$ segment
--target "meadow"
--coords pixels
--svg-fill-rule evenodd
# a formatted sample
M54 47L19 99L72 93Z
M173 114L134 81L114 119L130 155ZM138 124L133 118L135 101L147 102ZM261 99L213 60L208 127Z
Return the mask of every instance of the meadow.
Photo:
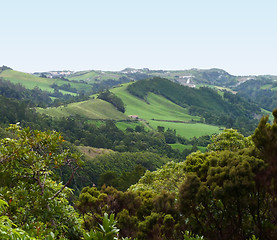
M6 70L2 72L1 71L0 75L4 80L8 80L13 83L19 83L29 89L34 89L32 88L38 87L42 90L48 91L50 92L54 92L54 89L49 86L55 82L55 80L53 79L47 78L43 78L39 77L26 73L16 71L12 70Z
M197 137L205 135L209 135L221 132L220 127L201 123L197 123L197 121L200 121L200 117L196 116L189 115L187 109L181 107L173 103L167 99L161 96L157 95L153 93L149 93L147 97L147 102L130 94L126 89L129 83L128 84L124 84L120 87L112 89L111 91L123 100L126 105L125 115L138 115L138 117L148 122L150 127L157 130L157 126L164 126L166 130L167 128L176 129L176 133L187 138Z
M191 145L186 145L178 143L174 144L170 144L170 145L173 149L177 149L181 152L186 149L191 150L193 146ZM206 147L198 146L197 147L201 152L205 152L207 148Z
M54 117L58 118L71 116L78 115L85 117L89 119L103 119L124 120L128 118L122 113L115 109L115 107L111 104L107 102L100 99L92 99L85 101L72 103L67 105L68 106L63 106L43 109L41 108L36 108L39 113L48 115Z
M92 88L92 86L88 84L75 82L71 82L60 79L44 78L36 76L30 74L12 70L6 70L0 73L0 77L11 82L16 84L18 83L29 89L32 89L36 87L40 88L42 90L47 91L53 93L54 89L50 86L53 84L57 84L59 86L61 85L70 83L71 87L76 89L80 91L85 91L85 92ZM61 93L76 96L77 94L72 92L61 90L59 90Z

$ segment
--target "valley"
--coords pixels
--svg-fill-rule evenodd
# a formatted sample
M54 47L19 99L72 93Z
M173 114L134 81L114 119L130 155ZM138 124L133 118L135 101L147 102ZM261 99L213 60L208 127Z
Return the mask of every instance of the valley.
M271 155L262 149L275 149L274 131L276 123L270 124L264 115L270 114L269 107L275 105L275 78L271 76L245 78L233 76L220 69L201 70L195 69L180 71L154 71L147 69L126 69L119 72L97 71L57 71L29 74L2 67L0 71L0 142L0 172L3 180L0 184L0 205L7 203L11 212L8 219L22 228L27 240L31 236L37 237L38 233L21 224L26 215L42 226L48 224L47 228L41 230L40 235L49 239L62 239L64 235L69 239L82 239L85 234L93 234L98 223L94 216L107 222L114 212L121 232L120 237L147 239L153 232L153 227L147 227L150 221L154 223L158 236L167 236L171 239L194 239L189 232L183 235L188 226L195 235L214 238L214 215L226 219L227 223L241 213L237 208L233 209L233 203L242 201L243 217L255 224L247 210L249 206L263 212L263 221L273 222L269 210L271 191L267 187L264 190L261 209L252 205L257 195L256 176L264 175L265 162L270 165L266 173L269 177L276 176L271 172L272 166ZM259 233L246 224L241 223L233 227L246 229L252 234ZM66 228L49 224L54 221L63 223ZM222 223L220 227L227 233L230 227ZM28 220L24 220L35 230L37 226ZM271 228L263 227L267 234L272 234ZM192 210L199 215L199 221L195 223L195 216ZM265 100L260 106L260 95ZM198 227L206 223L201 232ZM0 213L7 211L1 206ZM271 122L275 121L274 116L270 116ZM73 230L68 232L67 225ZM211 224L206 224L208 218ZM49 208L45 209L45 202Z

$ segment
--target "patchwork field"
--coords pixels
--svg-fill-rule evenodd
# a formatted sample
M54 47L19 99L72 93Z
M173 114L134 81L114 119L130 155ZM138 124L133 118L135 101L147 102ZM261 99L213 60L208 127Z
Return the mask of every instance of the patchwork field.
M11 82L16 84L19 83L25 87L29 89L32 89L36 87L49 92L54 92L54 89L50 86L55 83L59 86L60 86L64 84L70 84L72 88L75 88L80 91L86 91L91 90L92 86L88 84L75 82L70 82L60 79L43 78L41 77L35 76L31 74L21 72L12 70L6 70L0 73L0 77ZM71 92L62 90L58 90L62 93L65 94L77 95L78 94Z
M110 79L116 80L120 78L122 76L118 73L109 72L95 71L83 71L81 72L77 72L68 76L68 78L69 80L84 81L91 83L96 83L96 82L105 80Z
M196 116L189 115L186 109L179 106L173 103L167 99L161 96L151 93L150 92L147 98L147 102L134 96L127 91L126 88L129 84L125 84L120 87L112 89L111 91L121 98L126 105L126 115L136 115L140 118L148 122L150 127L155 129L159 126L164 126L167 130L167 128L176 129L176 133L187 138L198 137L204 135L209 135L215 133L220 133L220 127L195 122L200 120L200 118Z
M155 129L159 126L172 129L176 129L176 133L187 138L197 137L205 135L209 135L220 132L221 130L219 126L208 125L203 123L199 123L201 117L189 115L187 109L180 107L162 96L152 93L148 93L147 102L134 96L127 91L126 88L129 84L125 84L120 87L111 89L111 91L123 100L126 110L124 114L116 110L116 108L111 104L99 99L93 99L86 101L68 104L69 105L55 108L49 108L45 109L37 108L38 113L49 115L53 117L64 117L78 115L91 119L112 119L118 121L116 124L120 129L124 130L129 127L134 129L137 125L143 124L146 128ZM141 122L120 122L120 120L129 120L128 115L137 115Z

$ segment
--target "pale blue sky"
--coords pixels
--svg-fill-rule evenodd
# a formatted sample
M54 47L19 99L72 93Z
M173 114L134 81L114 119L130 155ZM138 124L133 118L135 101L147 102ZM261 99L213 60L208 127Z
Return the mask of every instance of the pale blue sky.
M230 1L218 0L172 0L168 1L156 0L101 0L97 1L91 0L49 0L45 1L33 0L11 0L0 2L0 32L0 65L7 65L17 70L28 72L71 69L76 70L96 69L105 70L121 70L126 67L158 69L172 69L209 68L215 67L224 69L234 75L267 74L277 74L277 1L234 0Z

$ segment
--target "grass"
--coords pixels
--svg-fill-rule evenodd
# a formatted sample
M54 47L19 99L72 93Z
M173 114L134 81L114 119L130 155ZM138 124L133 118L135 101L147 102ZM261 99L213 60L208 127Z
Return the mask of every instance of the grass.
M149 124L155 129L159 126L164 126L166 130L167 128L176 129L176 133L188 139L189 139L195 136L195 137L199 137L205 135L211 135L215 133L220 133L221 131L219 126L215 126L201 123L181 123L163 122L159 122L151 120L149 120Z
M93 99L95 100L90 100L68 104L67 106L62 106L55 108L48 108L44 109L40 108L36 108L39 113L48 115L54 117L58 118L71 116L78 115L85 117L89 119L105 119L124 120L128 118L122 113L117 110L116 109L113 105L107 102L100 99Z
M189 139L195 136L197 137L205 135L210 135L214 133L219 133L221 129L217 126L215 126L199 123L190 123L193 121L199 121L201 117L189 115L187 109L181 107L173 103L167 99L161 96L151 93L150 92L147 98L148 103L143 100L136 97L129 93L126 89L129 83L128 84L124 84L120 87L112 89L111 91L121 98L126 105L126 115L138 115L138 117L143 119L147 121L152 128L155 129L159 126L164 126L167 130L167 128L176 129L176 133ZM171 121L181 121L179 122L169 122ZM162 121L156 121L158 120L164 120Z
M117 123L116 121L116 126L121 130L125 131L128 127L129 128L135 129L136 126L141 126L142 124L141 122L137 121L127 121L129 122L123 121L125 122L121 121L123 122L118 121Z
M69 80L73 80L80 81L80 80L87 81L93 83L91 82L95 82L95 78L99 77L100 76L100 72L92 71L87 71L89 72L85 71L87 72L79 72L75 73L68 77Z
M12 82L13 83L19 83L29 89L33 89L34 87L38 87L43 90L51 92L54 92L54 89L49 86L55 82L54 79L43 78L39 77L26 73L16 71L12 70L6 70L2 72L1 71L0 75L4 80L8 80Z
M175 144L170 144L170 145L173 149L177 149L181 152L186 149L189 149L189 151L192 147L192 145L185 145L177 143ZM197 147L201 152L205 152L206 151L206 147L198 146Z
M68 104L69 105L55 108L50 108L44 109L38 108L37 111L43 114L58 118L79 115L91 119L111 119L119 121L128 119L127 115L138 115L140 118L145 120L138 123L134 122L117 122L116 124L120 129L124 130L128 127L134 128L138 125L142 124L149 128L155 129L159 126L164 126L166 130L167 128L176 129L176 133L187 138L198 137L204 135L209 135L220 132L220 127L195 122L200 120L200 117L196 116L192 116L188 114L188 110L177 105L162 96L151 93L150 92L147 98L147 102L132 95L126 90L127 84L123 84L122 86L111 90L113 92L122 99L126 106L126 110L125 115L114 108L114 106L109 103L99 99L90 100L86 101Z
M273 86L270 84L266 84L262 86L261 85L260 89L269 89Z
M147 98L148 102L147 104L145 101L134 96L127 91L126 88L128 84L123 84L123 86L116 88L112 89L111 91L121 98L126 105L126 109L125 114L128 115L137 115L141 118L147 120L147 121L153 119L159 120L182 121L191 121L192 119L196 121L201 119L198 117L189 115L187 109L181 107L175 104L163 97L150 92Z
M95 83L98 81L96 80L101 81L109 79L118 80L122 75L122 74L110 72L94 71L86 71L82 72L79 72L75 73L68 77L69 80L73 80L80 81L82 80L91 83Z
M77 147L84 156L88 159L92 159L99 155L108 154L113 153L113 151L109 149L97 148L86 146L77 146Z
M43 78L35 76L31 74L21 72L12 70L6 70L2 72L1 71L0 75L4 80L8 80L11 82L16 84L19 83L25 87L29 89L32 89L36 87L40 88L42 90L50 92L54 92L54 88L49 87L54 83L60 86L61 85L70 83L71 87L75 88L80 91L82 90L86 91L93 86L87 85L89 84L70 82L59 79ZM74 93L68 91L60 90L61 93L65 94L69 94L74 96L78 94Z
M269 111L264 109L261 109L261 111L263 115L264 116L269 115L269 119L271 123L273 122L274 118L272 114L273 113Z

